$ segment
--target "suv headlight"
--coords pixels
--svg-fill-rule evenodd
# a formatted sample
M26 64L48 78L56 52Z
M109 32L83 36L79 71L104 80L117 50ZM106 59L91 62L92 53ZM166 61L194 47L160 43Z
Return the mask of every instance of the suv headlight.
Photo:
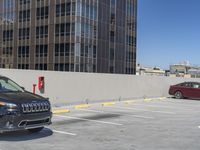
M4 107L8 109L9 110L13 111L18 109L18 106L17 105L12 103L0 102L0 107Z

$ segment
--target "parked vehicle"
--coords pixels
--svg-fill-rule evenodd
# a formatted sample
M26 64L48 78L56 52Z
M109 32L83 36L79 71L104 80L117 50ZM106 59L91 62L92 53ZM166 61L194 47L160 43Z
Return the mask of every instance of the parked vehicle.
M180 99L185 98L189 98L200 99L200 83L198 82L186 82L178 84L171 86L170 85L169 93L170 95L174 95L175 98Z
M52 116L51 107L50 103L48 99L35 94L30 93L10 79L6 77L0 76L0 133L6 132L9 131L24 130L28 130L31 132L37 132L41 131L44 127L46 125L47 125L51 124L51 120Z

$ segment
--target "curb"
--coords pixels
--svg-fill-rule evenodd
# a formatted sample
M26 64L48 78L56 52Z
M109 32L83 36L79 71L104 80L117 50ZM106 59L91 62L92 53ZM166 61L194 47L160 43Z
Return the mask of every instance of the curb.
M69 109L55 109L51 112L54 114L67 113L71 112L70 111Z
M91 106L87 104L80 104L82 105L78 105L74 106L75 109L79 109L88 108Z
M136 103L136 101L134 100L127 100L129 101L124 101L125 104L129 104Z
M112 106L116 104L115 102L106 102L101 104L103 105L101 106Z
M62 108L58 109L60 108L56 108L52 110L53 115L54 114L69 113L71 112L71 110ZM151 102L155 100L156 102L156 100L160 101L164 100L163 101L167 99L167 97L160 97L156 98L148 98L144 99L141 101L139 102ZM87 104L79 104L81 105L76 105L72 107L75 109L82 109L91 107L91 105ZM103 106L112 106L116 104L116 102L105 102L103 103L99 103ZM124 101L122 102L128 105L129 104L137 103L137 100L126 100L128 101Z
M148 98L147 98L143 100L145 101L143 102L149 102L153 100L154 99Z

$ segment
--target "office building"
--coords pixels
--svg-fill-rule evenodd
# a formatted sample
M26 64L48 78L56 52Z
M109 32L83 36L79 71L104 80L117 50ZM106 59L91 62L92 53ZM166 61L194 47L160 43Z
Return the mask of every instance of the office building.
M0 0L0 68L7 68L23 69L46 70L65 71L78 72L108 73L125 74L135 74L136 70L136 46L137 0Z

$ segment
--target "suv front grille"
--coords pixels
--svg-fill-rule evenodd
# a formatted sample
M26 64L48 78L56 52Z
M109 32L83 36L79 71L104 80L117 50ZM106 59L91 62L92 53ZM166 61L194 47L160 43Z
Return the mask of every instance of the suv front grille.
M29 113L40 112L44 112L50 110L50 104L47 102L39 102L37 103L31 103L21 104L22 109L23 113Z
M20 127L29 127L35 125L39 125L46 124L50 123L50 118L44 118L46 119L34 120L25 120L21 121L18 125Z

